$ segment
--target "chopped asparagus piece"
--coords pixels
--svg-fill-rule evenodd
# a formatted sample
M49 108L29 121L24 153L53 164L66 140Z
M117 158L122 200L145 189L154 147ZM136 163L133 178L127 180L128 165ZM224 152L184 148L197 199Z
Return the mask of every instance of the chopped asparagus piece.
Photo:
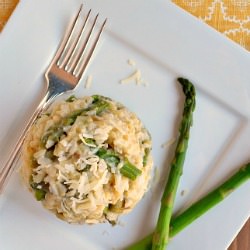
M66 117L62 119L62 120L59 124L55 125L48 129L48 130L42 138L41 141L43 147L45 147L47 143L48 139L55 143L53 145L59 141L61 137L64 133L64 127L73 125L76 120L78 116L86 114L86 112L95 110L96 115L100 115L103 112L109 108L109 103L105 101L103 97L97 96L93 96L93 101L88 108L81 109L73 111L73 112Z
M110 204L109 206L109 210L112 212L117 213L121 213L124 209L125 204L125 200L120 200L115 204Z
M50 148L49 150L46 150L45 155L45 157L53 161L55 161L57 158L58 157L54 155L54 148Z
M37 189L36 191L35 189L35 196L37 200L37 201L41 201L41 200L45 199L46 191L45 191L41 189Z
M94 139L91 138L87 138L81 137L81 140L84 141L82 142L87 144L91 147L96 147L96 143Z
M130 162L126 161L122 168L120 169L120 173L128 178L132 180L135 180L140 174L141 176L142 171L132 164Z
M75 96L76 95L73 95L69 96L66 100L66 102L72 102L77 99Z
M150 151L150 149L149 148L145 148L145 150L143 158L143 166L146 166L148 158Z
M116 154L114 150L101 148L97 151L96 155L100 157L101 159L105 160L105 161L110 167L115 166L117 166L119 164L120 160L119 156Z
M31 177L30 184L31 188L35 191L35 196L38 201L40 201L44 199L47 192L48 192L48 188L44 182L38 183L33 182Z
M117 166L120 162L121 160L119 154L117 154L114 150L110 149L107 149L101 148L97 151L96 156L97 154L100 158L104 159L108 166ZM137 176L138 176L142 173L140 169L139 169L131 163L130 162L126 160L123 166L121 167L120 172L122 175L132 180L135 180Z
M98 115L99 115L104 111L108 109L110 105L103 97L97 95L93 95L95 96L92 96L93 100L92 104L85 110L90 111L95 110L97 116Z

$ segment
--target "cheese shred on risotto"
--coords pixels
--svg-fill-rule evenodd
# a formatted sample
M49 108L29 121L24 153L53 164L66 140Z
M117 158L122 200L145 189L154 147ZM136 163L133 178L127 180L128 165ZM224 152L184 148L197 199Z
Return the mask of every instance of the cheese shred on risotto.
M71 223L84 223L93 224L108 221L115 224L119 215L127 213L135 206L147 190L152 166L151 147L151 140L150 135L136 115L128 110L123 105L103 96L96 95L77 99L73 96L52 106L49 113L41 115L28 132L22 150L23 163L21 169L21 174L25 183L33 193L37 200L41 201L44 207L54 213L61 219Z

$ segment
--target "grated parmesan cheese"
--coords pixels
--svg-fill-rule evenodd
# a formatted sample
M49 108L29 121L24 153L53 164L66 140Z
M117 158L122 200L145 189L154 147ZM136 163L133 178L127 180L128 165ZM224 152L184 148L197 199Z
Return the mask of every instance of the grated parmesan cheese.
M130 59L127 60L129 61L127 61L129 65L134 66L136 66L136 62L134 60Z
M138 86L141 82L142 83L141 75L141 71L139 70L135 70L131 75L126 78L121 80L120 83L123 84L129 83L131 82L135 82Z
M93 76L91 75L89 75L86 80L85 85L84 84L85 89L89 89L92 85L93 80Z
M171 138L171 139L161 145L161 148L166 148L170 146L175 143L176 139L177 138Z
M137 85L148 86L148 83L143 79L142 75L141 70L137 69L135 69L129 76L121 80L120 81L121 84L135 83ZM129 65L133 67L133 68L136 67L136 62L134 60L130 59L127 61Z

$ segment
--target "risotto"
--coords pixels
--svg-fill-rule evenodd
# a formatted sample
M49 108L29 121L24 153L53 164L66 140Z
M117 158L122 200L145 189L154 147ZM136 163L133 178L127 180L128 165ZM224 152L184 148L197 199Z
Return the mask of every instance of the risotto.
M20 172L26 184L37 200L41 201L44 207L54 213L57 217L70 223L84 223L93 224L107 221L113 224L117 221L118 216L130 212L147 190L152 166L151 147L151 140L150 135L136 115L119 103L103 96L96 95L80 98L71 97L66 100L53 104L48 113L42 114L33 125L29 131L24 142L22 150L23 163Z

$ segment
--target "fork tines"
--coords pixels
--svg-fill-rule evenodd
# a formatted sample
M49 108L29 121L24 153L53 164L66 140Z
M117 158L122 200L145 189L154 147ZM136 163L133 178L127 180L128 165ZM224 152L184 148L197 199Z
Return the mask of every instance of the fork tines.
M100 14L95 15L94 19L91 18L91 8L84 17L83 12L83 6L82 4L66 37L63 39L62 46L62 51L58 51L58 55L56 58L56 64L59 68L63 69L78 79L80 79L86 68L92 56L100 36L107 21L107 18L102 22L100 26L96 23Z

